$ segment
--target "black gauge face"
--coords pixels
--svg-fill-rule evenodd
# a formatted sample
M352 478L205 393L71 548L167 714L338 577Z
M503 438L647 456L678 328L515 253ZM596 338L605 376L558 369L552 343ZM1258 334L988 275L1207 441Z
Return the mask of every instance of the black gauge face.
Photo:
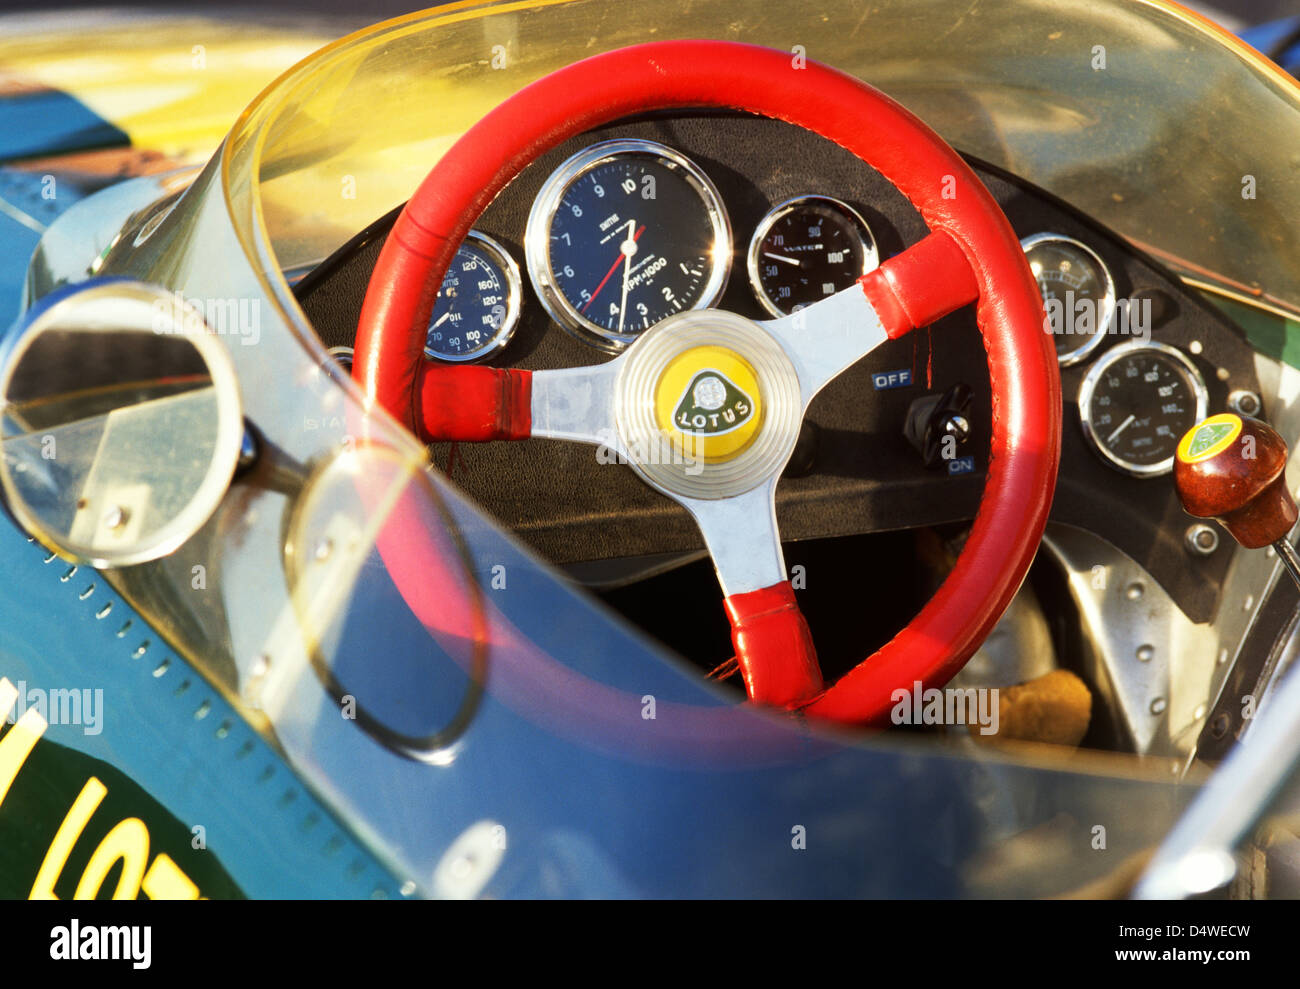
M662 319L680 311L711 305L720 296L729 269L731 248L729 223L715 189L690 162L663 146L628 141L598 145L562 166L542 190L529 221L527 250L530 275L556 321L608 349L620 349Z
M846 204L827 197L805 196L779 205L760 222L750 246L749 269L751 284L759 301L774 315L786 315L841 291L879 264L875 240L863 219Z
M1053 335L1058 361L1064 365L1073 364L1091 354L1106 336L1115 307L1115 290L1110 273L1099 257L1087 246L1063 235L1040 234L1022 241L1026 256L1043 298L1048 327Z
M440 288L428 329L425 352L427 356L444 361L465 362L485 357L504 346L518 320L521 290L517 266L500 245L483 235L472 231L468 239L459 247Z
M1205 415L1207 399L1203 379L1188 359L1175 349L1155 344L1116 347L1087 376L1080 394L1080 411L1088 437L1107 460L1124 471L1138 476L1163 473L1170 469L1179 438Z

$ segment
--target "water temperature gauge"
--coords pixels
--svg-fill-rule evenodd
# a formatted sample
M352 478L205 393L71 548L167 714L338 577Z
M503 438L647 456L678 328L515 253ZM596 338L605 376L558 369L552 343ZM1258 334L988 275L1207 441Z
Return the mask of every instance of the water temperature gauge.
M803 195L778 204L759 223L750 242L748 257L749 281L759 303L774 316L784 316L843 290L879 264L878 248L869 226L856 210L839 200L819 195Z
M485 358L505 346L518 323L521 305L522 285L518 267L507 251L492 238L472 230L455 254L440 288L427 332L425 352L428 357L446 362L469 362Z

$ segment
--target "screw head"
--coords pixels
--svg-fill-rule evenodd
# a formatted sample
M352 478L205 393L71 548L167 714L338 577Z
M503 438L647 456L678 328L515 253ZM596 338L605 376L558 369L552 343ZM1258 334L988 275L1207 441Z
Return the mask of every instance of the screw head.
M971 431L970 421L965 417L959 414L953 414L946 418L943 425L944 432L955 437L959 443L963 443L969 438Z
M1197 556L1210 556L1218 549L1220 542L1219 536L1216 529L1204 523L1196 523L1189 526L1185 533L1185 545L1189 552Z
M1254 417L1258 415L1262 408L1262 402L1259 395L1247 389L1239 389L1231 392L1228 397L1228 405L1232 410L1240 415Z

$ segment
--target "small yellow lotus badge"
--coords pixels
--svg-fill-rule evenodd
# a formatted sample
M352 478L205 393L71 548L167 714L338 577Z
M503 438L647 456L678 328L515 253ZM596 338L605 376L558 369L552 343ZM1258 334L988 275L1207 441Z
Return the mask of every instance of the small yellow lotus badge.
M723 347L708 345L689 349L673 358L664 369L655 388L655 407L657 424L686 458L712 463L729 460L745 449L758 433L763 411L757 375L751 365L735 352Z
M1242 432L1242 421L1237 415L1230 413L1222 413L1209 417L1190 429L1180 440L1177 450L1177 456L1180 461L1190 464L1209 459L1227 450Z

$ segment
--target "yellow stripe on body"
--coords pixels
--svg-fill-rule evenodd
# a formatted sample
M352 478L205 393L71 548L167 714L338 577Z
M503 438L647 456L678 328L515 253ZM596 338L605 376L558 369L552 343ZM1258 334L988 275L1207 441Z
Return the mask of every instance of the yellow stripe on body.
M0 89L40 86L68 94L128 135L133 145L190 160L207 159L253 98L284 70L330 41L329 37L196 17L161 19L111 20L93 25L90 43L85 25L76 30L0 36Z
M0 805L2 805L14 780L29 756L37 741L41 738L48 726L46 721L36 709L28 709L0 739ZM18 698L18 689L6 678L0 678L0 723L8 718Z

